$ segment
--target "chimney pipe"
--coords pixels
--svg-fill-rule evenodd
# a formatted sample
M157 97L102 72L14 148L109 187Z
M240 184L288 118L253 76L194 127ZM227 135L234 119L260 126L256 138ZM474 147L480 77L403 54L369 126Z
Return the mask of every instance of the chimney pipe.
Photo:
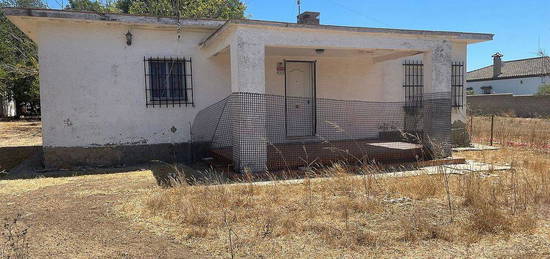
M318 12L311 12L307 11L302 13L297 16L297 23L299 24L318 25L320 24L320 18L319 20L320 13Z
M501 73L502 67L502 62L501 58L504 56L500 53L498 52L493 55L492 54L493 60L493 78L497 78L502 72Z

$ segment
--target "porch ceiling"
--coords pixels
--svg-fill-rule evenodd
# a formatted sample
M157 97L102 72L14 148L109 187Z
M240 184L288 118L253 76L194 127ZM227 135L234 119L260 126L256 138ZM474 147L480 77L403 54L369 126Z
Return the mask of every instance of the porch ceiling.
M266 47L265 55L267 56L310 57L332 57L349 58L354 57L367 58L371 58L377 62L420 54L422 52L416 51L409 51L386 49L326 49L321 53L317 53L316 49L312 48L301 48L279 47Z

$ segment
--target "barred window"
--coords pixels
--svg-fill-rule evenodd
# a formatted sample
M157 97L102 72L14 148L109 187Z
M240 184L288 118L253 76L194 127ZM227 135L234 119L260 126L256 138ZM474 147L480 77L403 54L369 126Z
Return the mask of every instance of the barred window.
M193 93L192 66L191 59L179 58L144 58L144 64L146 91L146 106L156 107L173 106L171 107L186 105L193 105Z
M452 107L464 107L464 63L460 62L455 62L452 64L451 83L451 89Z
M419 61L406 61L403 65L404 71L404 80L403 85L405 92L405 107L422 107L423 103L423 81L424 77L423 72L423 64Z

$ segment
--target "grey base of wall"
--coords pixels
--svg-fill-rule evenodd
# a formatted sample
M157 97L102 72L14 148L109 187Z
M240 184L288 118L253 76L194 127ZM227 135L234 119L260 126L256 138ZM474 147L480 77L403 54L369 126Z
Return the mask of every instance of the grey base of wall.
M100 167L109 166L119 166L137 164L157 160L168 162L190 163L201 157L206 149L203 145L187 143L179 143L175 144L163 144L141 145L88 147L43 147L44 163L45 167L49 169L68 169L77 167L88 166Z

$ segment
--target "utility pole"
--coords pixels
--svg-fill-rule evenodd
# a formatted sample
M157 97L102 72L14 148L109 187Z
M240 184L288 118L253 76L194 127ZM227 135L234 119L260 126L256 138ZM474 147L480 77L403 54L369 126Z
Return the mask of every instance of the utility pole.
M299 16L301 13L301 0L297 0L298 14Z

